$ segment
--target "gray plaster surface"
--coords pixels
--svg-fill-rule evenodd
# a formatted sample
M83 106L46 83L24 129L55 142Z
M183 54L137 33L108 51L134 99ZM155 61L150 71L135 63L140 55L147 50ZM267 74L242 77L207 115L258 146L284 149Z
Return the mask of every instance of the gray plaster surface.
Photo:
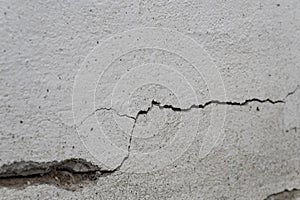
M84 163L68 165L72 174L80 166L97 166L100 175L97 179L70 190L55 184L27 184L24 188L0 186L0 199L213 199L224 200L239 199L243 200L284 199L299 199L300 177L300 6L299 0L273 1L218 1L152 1L136 0L108 1L104 0L54 1L0 0L0 151L0 177L7 175L3 166L22 161L22 165L16 164L12 169L16 168L21 176L24 162L45 163L58 162L74 158L84 159Z

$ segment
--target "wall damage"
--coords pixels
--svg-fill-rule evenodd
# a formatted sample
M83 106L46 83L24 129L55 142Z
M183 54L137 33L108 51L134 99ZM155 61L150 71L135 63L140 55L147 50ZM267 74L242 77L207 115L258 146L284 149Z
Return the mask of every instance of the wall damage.
M28 186L44 184L53 185L59 188L70 190L75 190L82 187L85 184L93 183L101 176L113 173L114 171L101 170L101 168L83 159L75 158L59 161L47 162L41 162L25 161L15 162L10 164L4 165L0 168L0 187L17 188L22 189Z

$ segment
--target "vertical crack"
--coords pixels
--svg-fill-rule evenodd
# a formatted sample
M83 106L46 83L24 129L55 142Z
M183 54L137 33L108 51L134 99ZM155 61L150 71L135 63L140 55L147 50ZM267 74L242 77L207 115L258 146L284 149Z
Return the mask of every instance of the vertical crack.
M123 159L121 163L116 169L117 170L119 170L125 162L125 161L129 159L130 155L132 141L133 135L134 130L138 119L140 115L144 115L148 113L152 108L153 108L154 104L152 100L151 106L150 106L145 110L141 110L137 113L135 117L131 117L129 118L134 119L134 121L130 132L128 144L127 151L127 156ZM127 114L126 116L128 116Z

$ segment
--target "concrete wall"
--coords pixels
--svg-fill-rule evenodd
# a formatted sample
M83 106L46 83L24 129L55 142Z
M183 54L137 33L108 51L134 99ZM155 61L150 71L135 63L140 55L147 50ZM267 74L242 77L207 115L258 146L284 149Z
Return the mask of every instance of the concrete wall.
M0 7L0 120L0 199L210 199L214 200L237 199L299 199L300 179L300 77L300 4L299 0L275 1L244 0L240 1L215 0L209 1L163 1L128 0L118 1L98 0L58 1L0 0Z

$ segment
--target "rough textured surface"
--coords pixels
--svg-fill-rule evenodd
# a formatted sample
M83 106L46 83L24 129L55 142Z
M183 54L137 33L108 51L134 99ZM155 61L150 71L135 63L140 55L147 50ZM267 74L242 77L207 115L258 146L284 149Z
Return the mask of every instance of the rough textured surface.
M79 188L66 189L44 181L26 187L0 187L0 199L219 199L297 199L297 192L281 194L283 190L296 191L300 188L300 88L300 2L296 0L278 1L195 1L146 1L142 0L114 1L99 0L59 1L2 1L0 3L0 119L0 173L5 174L6 167L16 162L26 164L16 173L21 176L28 163L53 163L75 158L83 159L95 167L110 173Z
M70 190L74 190L83 187L83 183L90 183L96 181L99 176L110 173L112 173L115 171L103 171L98 167L82 159L69 159L59 162L46 162L40 163L31 161L27 162L22 161L20 162L15 162L11 164L2 166L0 172L0 186L5 187L10 187L16 189L24 188L28 186L43 184L55 185L55 186Z
M287 199L292 200L296 200L300 199L300 191L296 189L294 189L290 191L288 190L286 190L282 192L270 195L266 200L285 200Z

